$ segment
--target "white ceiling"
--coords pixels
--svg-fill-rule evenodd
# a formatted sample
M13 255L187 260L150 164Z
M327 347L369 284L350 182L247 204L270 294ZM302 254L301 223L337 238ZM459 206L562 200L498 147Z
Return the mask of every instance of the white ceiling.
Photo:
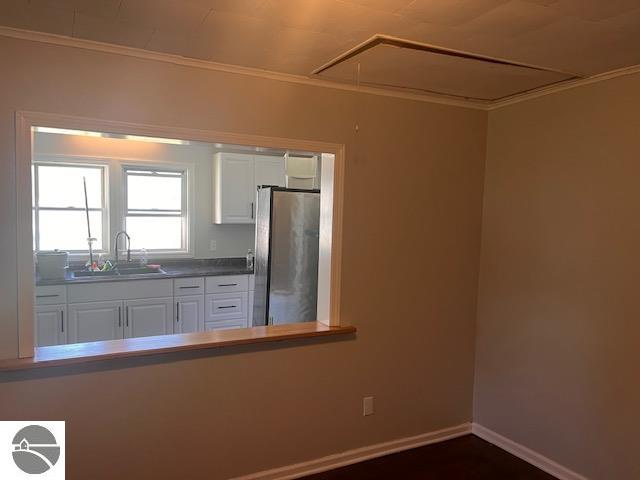
M308 76L315 69L376 34L383 34L401 38L586 76L640 63L640 0L1 0L0 5L0 25L45 32L175 54L188 57ZM408 87L420 89L420 79L426 74L423 67L412 72L406 68L398 78ZM437 61L438 83L447 84L447 71L452 79L461 72L456 68L447 69L446 62ZM377 48L376 61L381 65L387 57L391 65L402 60L393 56L401 49ZM455 87L455 94L470 96L487 92L466 92ZM528 85L520 85L514 80L512 91ZM466 83L476 82L473 74Z

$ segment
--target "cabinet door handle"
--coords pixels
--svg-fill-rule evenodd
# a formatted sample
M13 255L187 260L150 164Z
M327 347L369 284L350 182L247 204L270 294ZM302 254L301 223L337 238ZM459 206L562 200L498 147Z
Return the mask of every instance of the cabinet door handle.
M235 286L239 285L236 283L230 283L232 284L218 284L219 287L225 287Z
M180 320L180 304L178 301L176 304L176 321L179 322Z
M251 202L251 218L254 219L254 202Z
M221 309L235 308L238 306L234 305L230 305L228 306L219 306L216 308Z
M121 327L122 325L122 319L121 310L121 306L118 306L118 326Z
M197 285L192 285L194 286L181 286L178 288L183 289L194 289L201 288Z
M41 295L36 295L36 298L51 298L61 296L58 294L45 294Z
M128 327L129 327L129 306L126 306L125 309L125 326Z
M61 310L61 332L64 333L64 310Z

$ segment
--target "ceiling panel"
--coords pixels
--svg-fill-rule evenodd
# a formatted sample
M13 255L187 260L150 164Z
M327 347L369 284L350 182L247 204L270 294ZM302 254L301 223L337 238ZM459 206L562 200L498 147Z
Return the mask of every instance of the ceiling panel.
M169 31L193 32L201 27L203 22L211 10L209 7L182 0L123 0L117 17L122 20L139 25L145 28L157 28Z
M424 22L454 26L460 25L473 19L499 6L508 2L510 0L440 0L436 1L432 0L416 0L398 12L401 14L409 16Z
M29 0L30 5L35 8L50 8L74 10L80 13L107 18L114 18L117 16L121 0Z
M640 2L637 0L558 0L550 6L562 14L593 21L600 21L615 17L638 9Z
M348 3L352 3L372 9L390 13L397 13L401 9L407 6L413 2L413 0L344 0Z
M268 0L180 0L183 2L213 10L218 12L239 14L249 16L256 16L260 11L260 10Z
M268 0L259 10L256 15L267 21L276 28L289 27L312 31L329 33L346 38L365 34L367 38L383 30L393 33L399 33L402 29L414 24L417 20L368 8L355 3L336 0Z
M526 58L528 62L545 65L552 68L563 69L582 74L591 74L610 69L610 42L618 36L618 32L608 28L603 22L592 22L583 20L576 17L563 17L552 23L519 36L513 46L513 55L517 58ZM640 48L634 52L630 52L627 58L631 64L640 63ZM595 68L594 61L597 57L599 68ZM640 29L635 32L640 36Z
M407 89L425 92L438 93L481 100L494 100L572 78L571 75L524 67L484 61L419 50L380 43L324 70L318 75L324 78L357 84L359 67L359 84Z
M18 28L45 32L68 36L72 36L73 30L74 11L69 9L57 8L53 8L49 6L39 6L32 5L26 0L12 0L1 5L0 10L0 24Z
M111 43L138 48L146 48L155 31L150 28L144 28L128 22L120 20L99 18L94 16L78 13L76 17L74 28L74 33L76 37L101 42Z
M502 38L509 38L529 32L546 26L558 21L557 15L549 8L524 1L516 0L503 4L476 18L465 24L464 31L470 34L484 34L489 31L495 36Z

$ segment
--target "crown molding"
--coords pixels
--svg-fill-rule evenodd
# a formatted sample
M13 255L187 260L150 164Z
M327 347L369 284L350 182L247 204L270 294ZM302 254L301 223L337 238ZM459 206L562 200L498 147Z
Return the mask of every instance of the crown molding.
M0 26L0 36L55 45L77 48L162 62L220 72L250 76L291 83L397 98L435 104L440 104L486 111L490 111L559 92L623 76L640 73L640 65L634 65L586 77L538 88L494 101L483 101L450 96L443 94L415 93L383 88L350 84L304 76L221 63L205 60L194 59L172 54L164 53L53 34ZM396 38L384 35L376 35L375 37L390 39Z
M53 34L0 26L0 36L37 42L114 54L221 72L250 76L285 82L328 88L417 101L483 110L487 109L489 102L470 100L444 95L411 93L374 87L360 86L292 74L276 72L260 69L189 58L177 55L94 41Z

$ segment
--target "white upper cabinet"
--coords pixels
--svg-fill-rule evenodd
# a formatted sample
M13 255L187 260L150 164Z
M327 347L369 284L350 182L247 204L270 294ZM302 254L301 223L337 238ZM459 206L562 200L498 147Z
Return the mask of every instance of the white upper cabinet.
M213 222L217 224L255 224L256 190L257 185L270 185L285 186L285 168L284 157L278 156L268 156L232 153L217 153L214 157L213 180Z
M254 172L255 187L264 185L268 185L284 187L286 179L285 166L284 158L280 156L261 156L254 156L255 167Z
M253 155L226 153L216 154L214 162L214 189L213 193L214 203L214 223L221 224L248 224L254 222L254 164Z

